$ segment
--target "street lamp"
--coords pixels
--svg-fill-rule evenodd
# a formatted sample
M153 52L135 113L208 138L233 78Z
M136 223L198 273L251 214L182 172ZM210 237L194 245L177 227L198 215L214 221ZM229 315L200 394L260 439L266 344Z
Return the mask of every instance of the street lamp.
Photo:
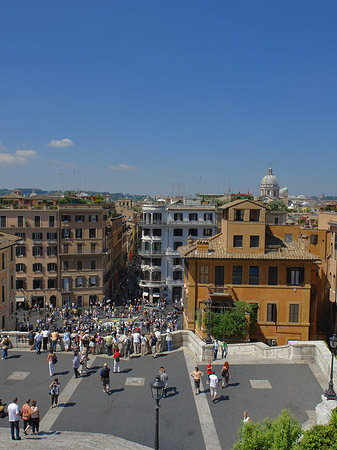
M205 340L206 344L212 344L212 338L210 336L210 312L212 303L211 299L209 299L204 302L208 310L208 325L207 336Z
M165 383L166 382L161 381L158 375L155 380L156 381L150 382L152 397L155 399L156 403L156 414L155 433L155 437L154 450L159 450L159 407L160 407L159 403L160 399L162 399L164 391Z
M331 351L332 356L331 363L331 368L329 385L328 389L325 393L325 397L329 400L336 400L337 397L333 387L333 365L335 356L337 352L337 338L335 334L333 336L329 338Z

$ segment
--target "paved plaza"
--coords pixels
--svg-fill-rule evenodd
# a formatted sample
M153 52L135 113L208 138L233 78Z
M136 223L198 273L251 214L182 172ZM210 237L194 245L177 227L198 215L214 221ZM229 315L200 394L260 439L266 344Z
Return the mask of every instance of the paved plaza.
M188 350L177 350L154 359L149 355L145 357L134 357L130 361L122 360L121 364L122 374L111 374L111 395L103 394L98 372L105 361L113 369L113 360L105 355L90 356L90 369L87 376L75 380L71 366L73 354L59 353L55 372L61 383L61 391L58 409L49 410L49 385L51 381L45 354L37 355L34 351L11 349L8 360L0 362L0 397L7 405L14 396L18 396L20 408L27 397L37 400L41 415L40 436L25 436L21 430L22 442L11 441L8 418L0 419L0 448L50 449L73 448L137 449L153 448L154 439L155 402L151 396L149 382L154 380L160 366L164 366L169 376L169 390L167 399L161 399L160 418L160 448L164 450L181 449L230 450L237 439L237 431L240 426L244 410L248 411L252 421L256 421L268 416L272 418L277 416L283 408L290 409L303 424L319 402L323 390L309 365L279 361L268 362L251 358L248 360L228 355L232 376L228 389L219 389L219 398L214 405L210 400L205 364L198 363L204 374L200 395L194 396L193 380L190 374L197 362ZM214 366L218 377L223 362L219 359Z

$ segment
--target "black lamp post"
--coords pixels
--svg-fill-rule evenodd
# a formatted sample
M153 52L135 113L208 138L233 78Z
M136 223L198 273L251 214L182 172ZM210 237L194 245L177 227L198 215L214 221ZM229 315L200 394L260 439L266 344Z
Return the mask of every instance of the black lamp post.
M155 431L155 435L154 450L159 450L159 407L160 407L159 403L160 399L162 399L164 391L165 383L157 376L155 380L156 381L150 382L152 397L155 399L156 403L156 416Z
M205 303L208 310L208 325L207 336L205 340L206 344L212 344L212 338L210 336L210 314L212 302L210 299L209 299L204 302Z
M337 338L335 334L333 336L329 338L331 351L332 356L331 363L331 368L329 385L328 389L325 393L325 397L329 400L336 400L337 397L333 387L333 366L334 360L337 350Z

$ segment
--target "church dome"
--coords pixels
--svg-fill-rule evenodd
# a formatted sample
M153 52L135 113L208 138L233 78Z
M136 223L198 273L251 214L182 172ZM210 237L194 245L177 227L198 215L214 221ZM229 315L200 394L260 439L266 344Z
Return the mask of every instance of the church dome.
M273 187L277 188L279 187L279 183L277 177L272 173L272 169L271 166L269 166L267 175L264 176L261 181L260 186L263 187Z

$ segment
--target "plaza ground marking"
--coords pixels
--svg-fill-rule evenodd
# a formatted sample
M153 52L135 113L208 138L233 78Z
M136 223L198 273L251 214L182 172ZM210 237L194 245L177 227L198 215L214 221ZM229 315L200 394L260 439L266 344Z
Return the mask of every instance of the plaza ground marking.
M29 372L23 372L15 371L6 379L11 380L23 380L31 373Z
M61 390L58 401L59 405L68 403L71 397L78 386L84 377L76 378L72 377L65 387ZM62 406L58 406L60 407L51 409L45 414L40 423L40 429L43 431L50 431L55 422L58 418L62 411ZM88 369L92 366L96 358L97 357L91 355L90 360L88 364Z
M254 389L272 389L272 387L269 381L270 380L250 380L251 387Z
M125 386L144 386L145 380L145 378L129 377L126 378Z
M197 395L194 394L194 379L190 375L194 370L194 369L197 364L194 357L192 353L184 348L184 355L190 381L195 402L200 424L206 450L221 450L221 447L216 430L213 420L211 411L205 394L201 394Z

